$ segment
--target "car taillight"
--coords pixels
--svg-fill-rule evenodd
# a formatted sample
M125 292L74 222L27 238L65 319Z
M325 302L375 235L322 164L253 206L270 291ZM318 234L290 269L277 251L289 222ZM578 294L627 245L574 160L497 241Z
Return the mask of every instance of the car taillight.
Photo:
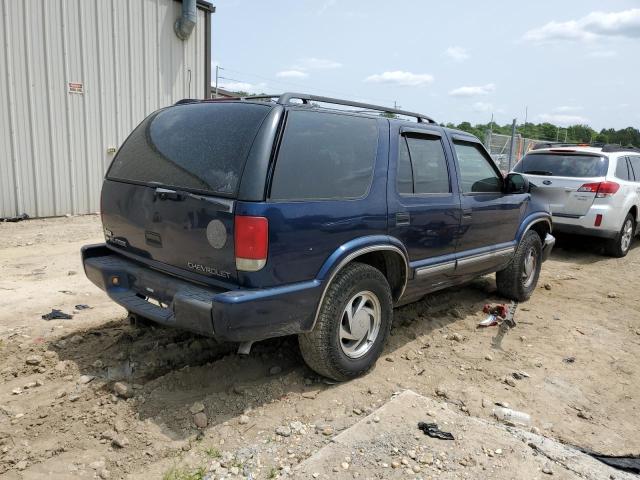
M619 189L620 185L615 182L607 181L603 182L600 182L583 184L578 190L578 192L585 192L596 193L596 198L603 198L611 196L616 193Z
M235 240L235 247L236 269L243 271L257 271L264 267L266 263L268 250L268 220L264 217L235 215L235 222L234 232Z

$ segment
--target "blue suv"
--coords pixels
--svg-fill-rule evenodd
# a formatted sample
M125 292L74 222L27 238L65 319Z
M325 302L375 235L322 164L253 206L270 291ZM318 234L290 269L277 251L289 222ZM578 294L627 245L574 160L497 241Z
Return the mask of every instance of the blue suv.
M109 167L102 189L101 212L106 243L82 248L84 269L88 278L129 311L133 322L147 320L196 332L225 341L240 342L240 352L248 353L253 341L296 333L305 362L318 373L337 380L350 379L369 370L382 352L392 323L393 307L421 299L427 294L495 271L499 293L522 302L535 290L541 266L554 245L550 212L531 198L527 180L519 174L502 175L476 136L442 127L425 115L355 102L288 92L282 95L206 101L185 100L149 115L129 136Z

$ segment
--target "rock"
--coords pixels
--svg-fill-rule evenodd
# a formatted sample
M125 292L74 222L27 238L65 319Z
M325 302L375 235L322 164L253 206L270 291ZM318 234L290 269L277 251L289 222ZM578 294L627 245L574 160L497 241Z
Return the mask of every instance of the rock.
M234 466L232 466L229 470L229 471L232 475L236 476L238 475L240 471L238 467Z
M326 436L330 436L333 435L334 431L333 427L329 426L325 426L321 431L322 435Z
M379 423L380 421L380 417L376 416L375 417L374 415L373 420L375 423Z
M120 448L124 448L128 446L129 445L129 441L126 437L122 436L118 436L114 435L111 442L114 447Z
M305 427L303 423L299 421L294 421L290 423L290 427L292 432L298 434L304 433L305 429Z
M69 270L67 273L68 276L73 276L77 274L77 272L73 270Z
M314 472L312 475L312 476L314 479L319 477L321 475L317 472Z
M500 455L502 454L502 449L499 449L499 448L495 450L495 454Z
M239 419L239 424L243 425L248 424L250 419L249 418L247 415L241 415Z
M394 468L395 469L400 467L400 463L399 462L394 460L391 464L392 468Z
M114 391L115 394L120 397L125 399L130 398L133 396L133 389L127 384L123 382L116 382L113 387Z
M269 375L276 375L282 372L282 368L279 366L272 366L269 370Z
M21 388L16 388L12 390L12 394L15 395L19 395L23 392Z
M349 463L345 462L342 462L341 465L342 469L347 470L349 467Z
M531 376L527 373L522 371L512 372L513 379L514 378L517 380L521 380L525 378L529 378Z
M16 469L21 471L26 469L28 464L27 463L27 462L23 460L15 464L15 467Z
M208 421L206 414L203 412L199 412L194 415L194 422L197 427L201 429L203 429L207 427Z
M55 398L58 399L59 399L65 396L66 395L66 391L62 390L58 390L55 395Z
M420 466L419 465L415 465L412 467L412 471L415 473L419 473L421 470Z
M104 469L100 471L99 475L102 480L106 480L110 478L110 474L109 470Z
M303 392L302 395L303 398L310 399L314 399L318 396L319 392L318 390L315 391Z
M70 340L68 341L74 344L78 344L82 342L83 341L83 337L81 335L77 335L77 334L68 339Z
M275 433L280 436L285 437L289 437L291 434L291 428L287 426L279 426L275 429Z
M35 365L33 366L39 365L42 361L42 357L38 355L32 355L28 357L27 357L25 361L27 365Z
M487 353L484 357L484 359L488 361L492 361L493 359L492 355L488 354Z
M34 381L26 383L23 387L23 389L27 389L34 388L39 385L38 384L38 383Z
M553 475L553 472L551 468L547 465L542 468L542 473L549 475Z
M463 336L458 333L454 333L448 336L449 341L450 340L458 342L462 342L463 340Z
M91 375L81 375L79 378L77 383L80 384L86 384L92 381L95 377Z
M121 419L120 418L116 418L113 425L114 429L117 433L121 433L125 431L126 430L126 426L125 422Z
M68 400L71 402L75 402L80 399L80 395L76 393L74 393L68 396Z
M503 379L503 382L508 385L512 387L516 387L516 383L514 379L509 377L507 377Z
M385 357L385 361L390 362L394 362L394 359L391 357Z
M607 295L608 298L616 298L619 296L614 292L609 292Z
M546 284L545 282L544 287L547 290L551 290L552 288L551 284L547 283Z
M201 402L195 402L190 408L190 413L194 415L205 410L205 407L203 403Z
M89 467L95 470L100 470L104 468L105 468L105 461L103 460L99 460L89 464Z

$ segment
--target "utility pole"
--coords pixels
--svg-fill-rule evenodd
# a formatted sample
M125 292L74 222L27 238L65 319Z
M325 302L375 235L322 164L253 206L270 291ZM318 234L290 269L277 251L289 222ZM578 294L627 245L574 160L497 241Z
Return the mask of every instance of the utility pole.
M225 70L217 65L216 65L215 84L215 89L214 98L217 98L218 96L218 86L219 74L219 70Z
M514 150L514 146L516 131L516 125L517 119L514 118L512 124L512 129L510 147L509 151L508 170L509 172L511 169Z

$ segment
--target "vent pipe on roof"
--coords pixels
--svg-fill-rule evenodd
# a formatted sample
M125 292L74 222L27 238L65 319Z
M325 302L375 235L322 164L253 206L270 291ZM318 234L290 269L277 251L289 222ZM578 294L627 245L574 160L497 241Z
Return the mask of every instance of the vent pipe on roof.
M182 13L180 18L178 18L174 26L174 30L177 36L182 40L187 40L190 36L196 24L197 19L196 0L182 0Z

